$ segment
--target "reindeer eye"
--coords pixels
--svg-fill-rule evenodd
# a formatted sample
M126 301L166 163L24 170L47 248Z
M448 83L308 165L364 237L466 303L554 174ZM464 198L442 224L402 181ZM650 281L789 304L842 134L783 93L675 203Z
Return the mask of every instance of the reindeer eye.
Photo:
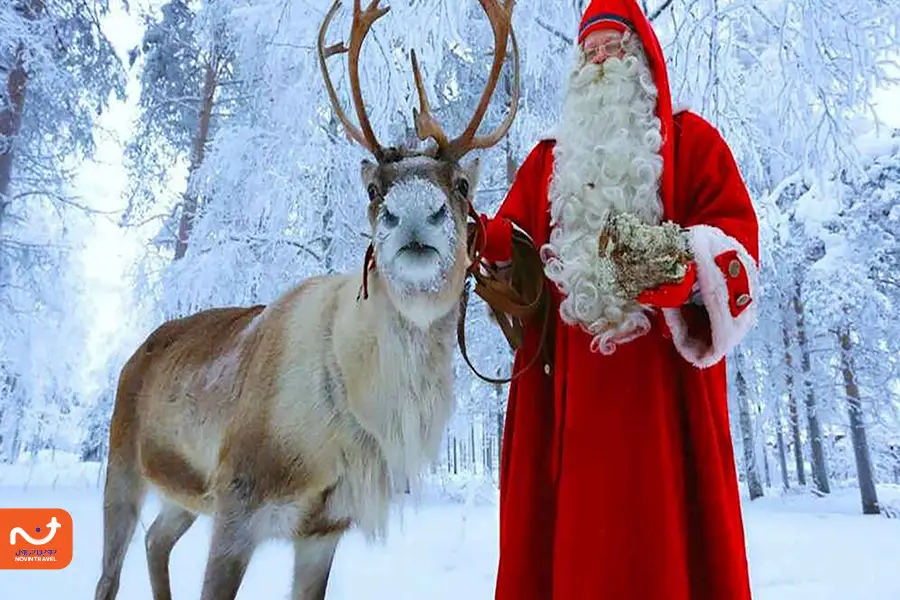
M434 213L428 217L428 222L433 225L440 223L445 217L447 212L447 207L445 203Z
M396 227L399 223L399 217L390 212L386 207L382 207L381 213L381 217L386 226L391 227Z
M370 183L367 188L367 191L370 202L374 202L380 195L379 191L377 187L374 183Z
M458 179L455 184L455 189L457 193L464 197L468 197L469 189L469 182L465 179Z

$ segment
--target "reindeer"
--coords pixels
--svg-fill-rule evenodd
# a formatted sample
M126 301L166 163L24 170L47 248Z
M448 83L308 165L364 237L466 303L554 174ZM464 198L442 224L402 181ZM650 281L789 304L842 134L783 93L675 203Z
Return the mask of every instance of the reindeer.
M453 335L470 260L467 250L467 220L478 175L477 158L464 166L459 160L472 150L489 148L502 139L514 119L518 100L518 54L510 20L514 0L479 0L492 25L496 45L490 77L473 117L461 135L450 141L431 112L414 51L411 56L420 108L413 115L418 138L434 140L425 150L381 146L372 131L360 91L358 63L362 43L374 22L389 11L373 0L364 11L355 0L349 48L340 43L325 48L325 34L339 5L337 0L326 15L318 37L319 63L330 100L348 135L376 158L361 161L361 179L369 198L368 213L372 239L362 273L311 277L266 306L215 308L164 323L149 336L125 364L120 375L110 430L104 497L104 550L96 600L115 599L125 554L135 530L143 497L151 486L160 492L164 505L146 535L147 560L154 600L171 599L168 564L173 547L202 513L213 516L213 529L201 594L203 600L233 600L255 548L263 539L291 539L295 554L292 590L293 600L323 600L336 546L346 530L357 526L370 541L385 539L389 510L408 483L415 487L426 467L436 459L443 431L455 407L452 375ZM499 78L509 36L513 43L515 90L509 114L490 135L475 135ZM329 57L348 52L350 84L360 127L350 122L340 105L325 63Z

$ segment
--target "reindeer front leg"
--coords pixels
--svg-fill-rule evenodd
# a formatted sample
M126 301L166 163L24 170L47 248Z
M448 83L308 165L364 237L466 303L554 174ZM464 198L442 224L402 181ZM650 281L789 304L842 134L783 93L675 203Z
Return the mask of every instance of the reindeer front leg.
M340 538L340 534L330 536L298 538L294 540L294 569L291 600L324 600L326 596L326 590L335 552Z
M331 568L338 543L343 533L351 527L352 523L350 518L333 518L329 513L329 501L336 489L334 485L321 492L309 503L304 520L294 535L294 569L291 600L324 600Z

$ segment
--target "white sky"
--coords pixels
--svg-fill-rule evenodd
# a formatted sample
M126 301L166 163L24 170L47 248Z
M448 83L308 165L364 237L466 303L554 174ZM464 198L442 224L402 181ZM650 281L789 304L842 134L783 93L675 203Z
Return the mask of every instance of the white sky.
M97 152L94 161L83 169L77 186L89 205L98 210L116 213L107 217L95 217L96 228L89 237L83 257L84 275L92 294L94 321L91 338L88 343L88 351L93 362L91 368L102 368L111 344L118 345L123 336L130 337L123 329L134 325L127 317L131 312L130 282L129 271L138 260L142 241L139 232L120 228L117 223L126 204L125 194L127 178L122 162L122 141L128 138L139 92L139 85L135 77L128 77L128 103L114 102L109 111L99 120L104 133L97 133ZM106 33L127 65L127 50L140 41L141 29L136 19L120 11L117 3L112 3L112 14L104 20ZM85 373L86 384L103 383L90 381L91 373Z
M900 128L900 85L894 85L889 88L878 91L875 96L876 109L880 118L884 120L889 127ZM894 69L893 77L900 77L900 69Z

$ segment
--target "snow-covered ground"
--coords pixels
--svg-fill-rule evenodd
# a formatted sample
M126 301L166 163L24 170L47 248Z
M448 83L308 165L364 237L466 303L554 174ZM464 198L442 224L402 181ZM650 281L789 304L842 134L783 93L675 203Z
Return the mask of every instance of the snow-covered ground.
M770 496L744 506L755 600L900 600L900 520L860 515L857 490L847 489L821 500L810 495ZM496 562L496 498L481 486L464 501L429 497L417 509L409 508L394 523L392 534L386 546L368 546L358 534L348 535L338 549L328 594L330 600L355 599L429 600L491 599ZM102 521L99 473L96 465L70 464L67 468L19 465L0 469L0 507L63 507L72 514L75 526L75 557L69 567L60 571L0 571L0 597L65 598L92 598L101 558ZM257 550L238 598L288 599L291 554L286 544L271 542ZM200 519L173 550L171 573L175 600L198 598L210 529L210 519ZM149 499L143 517L126 559L119 597L125 600L151 599L142 536L155 515L156 499ZM880 501L895 507L900 506L900 486L880 486Z

